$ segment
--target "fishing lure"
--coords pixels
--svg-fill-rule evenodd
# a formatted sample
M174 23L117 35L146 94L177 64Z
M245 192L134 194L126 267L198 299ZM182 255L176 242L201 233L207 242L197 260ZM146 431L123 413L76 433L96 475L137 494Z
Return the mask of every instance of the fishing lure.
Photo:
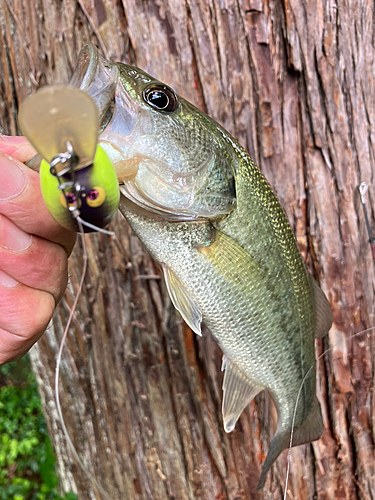
M53 86L43 88L26 100L19 113L19 123L21 130L42 158L40 166L40 182L43 199L50 213L59 224L67 229L79 232L82 238L83 258L83 269L78 289L61 341L56 361L55 380L55 395L57 411L66 440L78 464L104 497L110 499L107 493L96 480L81 460L66 428L61 406L59 392L59 376L63 349L82 289L86 274L88 257L84 236L84 232L96 231L112 235L110 231L103 229L113 218L118 208L120 194L117 176L112 163L98 142L99 118L97 107L89 95L78 89L70 86Z
M59 224L68 229L78 231L78 221L83 225L85 232L95 231L106 232L103 228L112 220L118 208L120 194L117 176L112 164L107 155L98 143L99 114L96 106L89 95L76 88L68 86L51 86L42 89L27 99L20 110L19 121L21 130L43 159L40 166L40 182L43 199L50 213Z

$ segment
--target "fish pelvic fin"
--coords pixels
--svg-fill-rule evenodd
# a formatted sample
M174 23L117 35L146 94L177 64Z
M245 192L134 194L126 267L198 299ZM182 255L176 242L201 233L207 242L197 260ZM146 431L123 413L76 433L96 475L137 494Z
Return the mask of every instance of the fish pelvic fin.
M296 446L320 439L324 429L320 405L316 397L315 398L312 408L305 421L299 426L294 428L292 446ZM284 431L278 428L271 442L269 450L265 461L264 461L260 477L257 486L258 491L264 487L267 473L274 462L282 451L289 448L290 444L290 430L286 430Z
M225 371L223 383L223 400L222 409L224 428L227 433L231 432L234 428L237 421L240 415L244 409L251 401L263 388L254 384L236 365L226 358L225 367Z
M183 318L190 328L197 334L201 336L202 335L201 330L202 315L200 310L191 296L179 279L171 269L163 263L162 267L169 295L174 306L181 314Z
M327 335L331 327L333 320L332 310L331 309L328 301L324 293L320 288L318 284L312 276L308 273L307 273L310 285L313 295L315 311L315 338L322 338Z

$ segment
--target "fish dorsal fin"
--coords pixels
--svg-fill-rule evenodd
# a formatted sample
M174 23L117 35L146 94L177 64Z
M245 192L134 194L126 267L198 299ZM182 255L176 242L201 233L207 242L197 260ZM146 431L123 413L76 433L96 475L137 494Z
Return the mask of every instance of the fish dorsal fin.
M189 293L179 279L171 269L163 263L162 267L168 291L172 302L175 307L181 314L184 320L195 333L201 336L201 327L202 315L198 307Z
M328 301L324 293L320 288L318 284L312 276L308 272L308 276L313 295L315 306L315 314L316 318L315 329L315 338L321 338L328 334L332 324L333 318L331 309Z
M236 365L226 358L225 361L225 371L223 383L223 399L222 410L224 426L225 431L229 433L233 430L238 419L243 410L260 391L263 390L263 387L255 385Z

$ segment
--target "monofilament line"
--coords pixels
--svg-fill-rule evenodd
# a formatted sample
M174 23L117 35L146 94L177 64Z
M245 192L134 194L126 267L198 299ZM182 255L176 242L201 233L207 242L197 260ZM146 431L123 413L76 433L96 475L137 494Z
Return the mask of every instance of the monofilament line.
M114 232L110 231L104 229L87 222L82 219L82 218L78 216L74 218L81 224L97 232L111 236L114 236L115 234Z
M76 218L79 229L79 233L82 239L83 255L83 263L82 274L78 289L62 338L57 357L55 373L55 397L58 415L66 440L77 463L87 476L98 489L105 499L111 500L111 498L103 488L98 483L83 463L78 454L72 442L67 430L63 416L60 402L59 389L59 378L61 361L63 349L65 345L68 332L74 316L78 301L82 292L83 285L86 275L88 258L83 227L80 218Z

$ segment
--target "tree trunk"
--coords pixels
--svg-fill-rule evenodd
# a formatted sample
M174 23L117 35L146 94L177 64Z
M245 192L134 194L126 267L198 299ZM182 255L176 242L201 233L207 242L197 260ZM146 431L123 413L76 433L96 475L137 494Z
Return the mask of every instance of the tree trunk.
M358 190L361 181L368 182L367 209L372 220L374 204L375 84L375 14L373 2L329 0L113 0L0 0L0 67L1 87L0 123L7 134L17 132L17 106L41 85L68 82L83 43L95 42L108 58L135 64L172 86L175 90L216 119L246 147L273 186L288 215L305 261L330 299L335 321L328 338L317 342L317 356L330 349L318 362L318 395L323 411L325 432L319 441L293 449L287 499L375 499L374 443L375 421L374 376L374 337L371 332L352 336L374 324L374 266ZM263 491L256 492L256 482L275 427L276 413L268 395L263 393L244 411L233 433L225 435L221 418L221 353L208 332L198 339L174 311L157 268L120 215L112 224L117 238L99 234L87 236L89 267L86 283L64 352L61 377L62 403L68 431L84 463L113 500L281 499L285 479L287 452L283 453L270 473ZM71 260L71 284L47 332L32 351L31 356L57 457L62 491L76 490L79 499L101 498L98 491L77 466L67 446L56 413L53 386L56 353L82 270L82 248L78 244Z

